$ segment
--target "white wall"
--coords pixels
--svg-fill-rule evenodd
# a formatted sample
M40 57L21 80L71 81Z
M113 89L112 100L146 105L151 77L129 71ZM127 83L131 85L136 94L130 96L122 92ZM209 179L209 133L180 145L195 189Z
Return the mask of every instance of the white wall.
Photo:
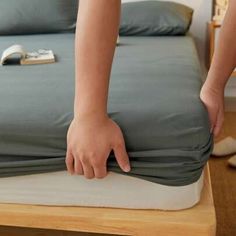
M194 36L198 50L201 62L204 68L205 67L206 67L209 54L207 44L208 46L208 41L207 22L211 21L212 13L212 0L175 0L176 2L180 2L189 6L193 8L194 10L193 22L190 30Z
M186 5L194 9L194 13L193 22L190 30L193 35L195 39L199 54L201 63L202 63L203 67L205 67L207 61L206 61L208 54L207 50L206 52L207 46L207 22L210 21L212 13L212 5L213 0L172 0ZM122 2L131 2L136 1L138 0L122 0Z

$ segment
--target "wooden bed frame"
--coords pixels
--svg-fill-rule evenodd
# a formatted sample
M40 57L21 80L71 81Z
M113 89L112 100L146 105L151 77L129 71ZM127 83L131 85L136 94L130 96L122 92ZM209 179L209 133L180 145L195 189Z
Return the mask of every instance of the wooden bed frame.
M200 203L193 208L181 211L140 210L105 208L83 207L66 207L44 206L29 205L9 204L0 204L0 225L5 226L25 227L29 228L52 229L68 231L84 232L119 235L152 236L177 236L181 235L202 236L214 236L216 231L216 220L212 194L210 175L208 165L205 169L204 186Z

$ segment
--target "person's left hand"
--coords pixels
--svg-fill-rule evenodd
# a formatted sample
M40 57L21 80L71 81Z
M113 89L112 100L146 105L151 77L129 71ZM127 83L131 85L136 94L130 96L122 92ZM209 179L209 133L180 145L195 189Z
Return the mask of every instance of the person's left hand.
M211 125L211 131L214 135L215 137L218 136L221 130L224 120L224 88L215 88L206 83L205 83L201 89L200 98L205 105L208 111L210 121Z

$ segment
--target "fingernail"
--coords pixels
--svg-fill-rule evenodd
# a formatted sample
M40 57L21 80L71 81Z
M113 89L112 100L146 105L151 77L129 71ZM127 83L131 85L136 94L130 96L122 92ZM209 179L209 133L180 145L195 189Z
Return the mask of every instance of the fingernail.
M131 170L130 165L126 165L124 168L125 173L126 172L129 172Z

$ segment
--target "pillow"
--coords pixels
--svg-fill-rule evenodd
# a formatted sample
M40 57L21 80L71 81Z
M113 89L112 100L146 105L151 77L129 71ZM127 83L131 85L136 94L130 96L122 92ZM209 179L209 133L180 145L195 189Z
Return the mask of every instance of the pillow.
M75 30L76 24L77 15L78 7L78 0L0 0L0 35L28 34L46 33L71 32Z
M137 2L128 2L122 4L122 10L120 26L120 30L119 34L125 36L130 36L134 35L139 36L145 36L184 35L188 31L192 21L193 9L181 4L172 2L154 1L139 1Z

